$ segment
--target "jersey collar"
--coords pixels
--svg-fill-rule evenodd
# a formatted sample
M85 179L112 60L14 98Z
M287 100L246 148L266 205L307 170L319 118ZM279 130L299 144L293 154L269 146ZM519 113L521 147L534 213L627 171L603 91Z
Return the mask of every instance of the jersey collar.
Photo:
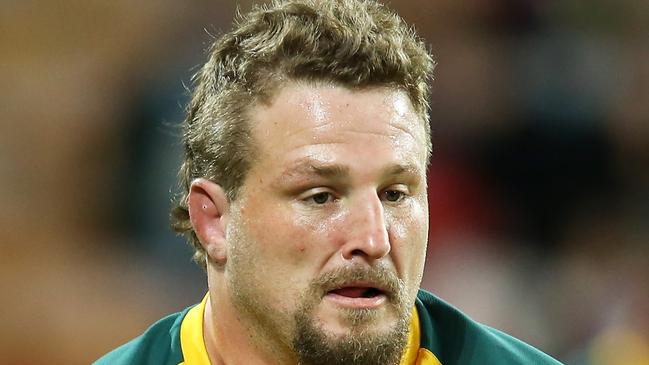
M178 365L210 365L209 357L207 351L204 340L203 323L205 309L209 294L206 294L202 301L197 305L190 309L182 322L180 332L180 339L184 362ZM434 354L428 350L420 347L421 331L419 317L416 307L413 307L409 328L408 340L399 365L442 365Z

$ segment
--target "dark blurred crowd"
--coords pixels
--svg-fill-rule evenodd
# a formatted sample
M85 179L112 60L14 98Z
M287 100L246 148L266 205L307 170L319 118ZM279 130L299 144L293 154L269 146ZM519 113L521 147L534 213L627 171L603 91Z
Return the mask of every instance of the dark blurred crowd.
M505 0L474 1L416 0L390 3L430 45L437 62L431 105L434 151L429 176L430 240L423 286L480 320L518 336L567 363L576 365L649 364L649 28L649 3L631 0L559 1ZM234 1L43 1L0 2L0 146L1 202L0 288L4 305L0 315L0 358L7 364L86 363L141 332L154 320L198 301L207 289L203 272L190 262L191 251L168 227L168 213L182 150L177 140L192 74L205 59L205 50L214 36L231 24L237 5ZM251 0L237 4L245 12Z

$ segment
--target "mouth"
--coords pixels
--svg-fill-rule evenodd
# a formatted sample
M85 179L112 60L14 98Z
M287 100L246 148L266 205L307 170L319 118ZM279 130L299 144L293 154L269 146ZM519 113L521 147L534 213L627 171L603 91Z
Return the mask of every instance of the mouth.
M369 308L367 309L378 307L386 301L387 297L385 290L378 286L370 283L351 283L332 289L325 293L324 299L330 301L339 306L350 308Z

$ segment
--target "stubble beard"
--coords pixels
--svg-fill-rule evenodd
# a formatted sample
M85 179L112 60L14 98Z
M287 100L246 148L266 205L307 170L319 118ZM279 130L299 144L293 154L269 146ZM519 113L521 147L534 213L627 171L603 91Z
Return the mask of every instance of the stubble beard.
M299 365L389 365L398 364L406 344L411 307L415 298L408 298L409 294L403 281L392 271L381 266L371 267L356 265L335 270L315 279L297 302L298 306L293 313L288 313L275 307L264 299L264 294L256 283L258 274L248 256L235 254L231 256L229 284L231 290L231 298L239 313L248 318L249 329L254 335L253 340L268 352L277 354L287 351L292 352L292 356L283 357L296 359ZM357 281L366 281L380 284L385 289L387 312L396 318L393 324L386 330L380 331L373 329L381 320L379 313L387 313L374 309L340 309L340 314L347 324L349 329L346 334L337 336L329 332L317 321L315 313L325 294L339 285Z
M410 309L407 303L405 285L392 272L382 268L369 268L352 266L329 273L313 282L306 299L301 301L302 305L294 314L295 329L293 340L293 349L298 356L300 365L341 365L345 364L366 365L387 365L398 364L406 344L410 314ZM388 330L380 331L372 329L382 320L376 309L341 309L340 314L348 325L349 329L347 333L336 336L324 329L315 317L315 311L323 296L328 290L346 282L365 281L380 283L385 286L388 310L397 318Z

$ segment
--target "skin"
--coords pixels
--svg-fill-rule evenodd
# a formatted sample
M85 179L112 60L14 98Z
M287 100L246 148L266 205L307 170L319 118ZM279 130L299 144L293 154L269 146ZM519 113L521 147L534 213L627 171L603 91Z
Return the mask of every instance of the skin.
M189 213L196 233L208 255L209 299L205 314L204 338L212 364L296 364L298 360L292 346L295 329L294 313L308 307L308 316L331 341L361 332L380 335L391 329L403 314L398 310L391 292L372 298L353 298L328 292L318 285L314 291L313 282L337 270L354 269L373 272L380 269L397 277L402 289L399 295L402 307L412 308L423 272L428 226L428 212L425 181L426 159L426 137L422 122L405 93L399 90L381 87L353 90L336 85L291 82L282 87L268 103L251 107L250 114L254 140L260 151L247 175L236 201L229 202L220 186L203 178L193 181L189 197ZM337 286L380 286L381 282L374 279L365 282L333 276Z

